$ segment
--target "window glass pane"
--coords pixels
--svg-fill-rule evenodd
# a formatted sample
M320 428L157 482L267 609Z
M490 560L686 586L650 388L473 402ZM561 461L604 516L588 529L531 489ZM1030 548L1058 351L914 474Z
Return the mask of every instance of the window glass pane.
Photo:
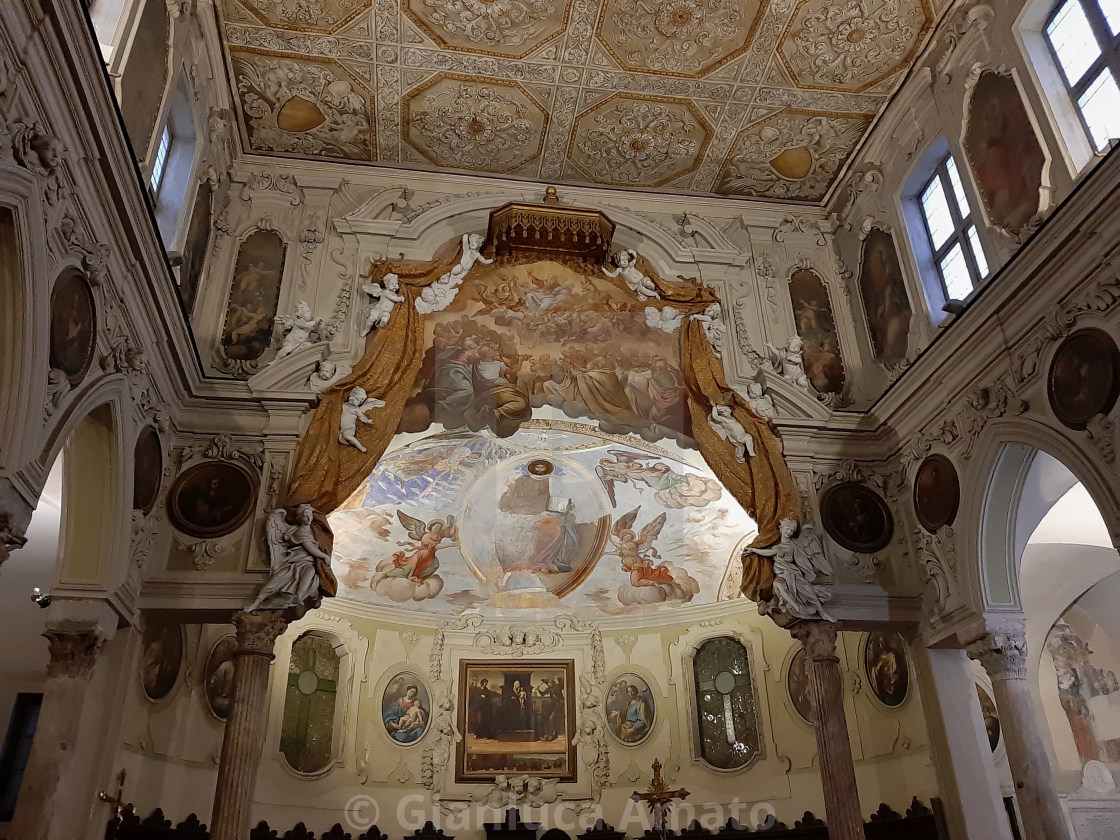
M941 261L940 266L948 297L952 299L962 300L972 291L973 285L971 276L959 242L957 241Z
M286 697L281 728L280 749L289 765L298 771L310 773L326 767L331 762L336 698L341 660L330 642L320 637L305 635L293 644L287 679Z
M1100 55L1100 48L1092 32L1090 25L1078 0L1068 0L1045 31L1070 84L1076 84Z
M1094 144L1098 152L1103 150L1108 146L1108 139L1120 137L1120 90L1110 72L1106 69L1101 71L1095 80L1079 99L1078 103L1090 132Z
M961 179L953 157L949 156L945 162L946 169L948 173L959 213L962 219L967 219L970 213Z
M936 251L941 248L954 233L954 226L940 177L935 176L921 195L921 206L928 225L932 242Z
M150 181L150 185L154 191L158 192L166 166L171 142L171 135L168 127L164 127L161 134L159 146L157 150Z
M1105 18L1112 35L1120 34L1120 0L1098 0L1098 4Z
M984 252L975 226L970 225L967 230L967 235L979 272L981 278L986 277L989 271Z
M697 650L693 663L700 757L708 764L719 769L733 769L748 764L761 751L761 738L748 652L742 643L732 637L720 637L703 642Z

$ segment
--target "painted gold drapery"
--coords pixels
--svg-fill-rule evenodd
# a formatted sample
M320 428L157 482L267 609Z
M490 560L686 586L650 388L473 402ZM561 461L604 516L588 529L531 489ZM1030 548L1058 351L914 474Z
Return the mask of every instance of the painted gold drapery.
M404 302L396 305L388 324L369 335L363 357L348 377L325 392L297 452L288 505L307 503L327 514L348 498L371 472L395 434L424 358L425 323L413 304L425 286L435 282L458 261L456 257L420 265L382 262L372 266L368 279L378 281L390 271L399 275ZM701 323L690 318L718 300L712 290L690 280L664 281L639 257L638 267L655 282L662 298L647 305L673 306L686 316L679 330L681 370L685 383L693 437L715 475L758 524L759 534L751 545L764 548L779 541L779 522L785 518L798 519L799 504L794 482L782 455L780 440L769 424L727 385L720 359L714 354ZM367 452L338 443L342 404L353 388L361 386L369 396L385 400L386 406L370 411L373 426L360 425L357 433ZM754 437L756 455L739 464L732 445L716 435L707 422L713 404L729 405L736 420ZM770 560L749 554L744 566L743 593L755 600L768 595L774 578ZM582 262L578 269L585 271L590 267Z

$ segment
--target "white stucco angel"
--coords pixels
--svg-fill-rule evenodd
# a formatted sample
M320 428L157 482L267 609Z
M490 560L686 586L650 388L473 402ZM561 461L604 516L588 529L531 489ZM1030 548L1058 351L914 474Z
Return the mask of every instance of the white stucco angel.
M494 260L481 256L481 250L485 242L485 237L480 234L463 234L461 245L461 255L460 262L449 271L441 280L445 279L454 284L460 283L477 261L483 264L491 264Z
M352 446L365 454L367 450L356 437L358 421L371 426L373 421L364 413L370 409L383 407L385 402L377 398L369 398L365 390L360 387L355 387L348 396L342 407L338 440L340 444Z
M781 537L779 543L771 548L751 548L750 553L773 558L775 579L773 587L775 602L768 605L796 618L809 619L821 618L831 621L836 620L825 611L824 604L831 599L831 565L824 553L820 538L813 526L805 524L795 538L797 523L791 519L783 519L779 524Z
M308 385L314 393L322 393L351 372L352 366L344 364L339 364L330 359L324 359L318 363L316 370L309 378Z
M772 424L777 418L776 409L772 398L765 393L763 386L760 382L752 381L748 385L745 397L751 409L757 414Z
M804 368L803 342L799 335L793 334L789 339L784 347L777 347L767 342L765 346L767 357L773 370L784 378L801 387L809 387L810 383Z
M363 336L368 335L371 331L385 326L389 321L393 309L396 304L404 302L404 297L400 293L399 276L394 273L388 273L382 279L381 283L372 283L363 285L363 291L371 297L373 301L367 313L365 324L362 331Z
M651 278L642 274L636 265L637 253L631 249L626 249L615 252L610 259L615 267L611 268L606 266L600 267L603 274L612 278L621 276L627 286L636 293L640 301L659 298L659 293Z
M248 613L261 609L281 609L306 605L319 597L321 566L329 575L330 557L318 544L311 528L315 510L308 503L297 507L297 523L292 525L287 522L285 509L279 507L271 513L267 522L266 531L270 562L270 577L260 589L255 599L244 608Z
M713 404L711 412L708 419L709 425L718 436L731 444L734 450L736 459L739 463L745 463L747 457L755 457L754 437L734 417L730 406L718 404Z
M719 302L708 305L702 313L691 315L692 319L701 323L707 338L716 356L722 358L722 349L726 328L722 320L722 312Z
M672 306L666 306L660 309L648 305L645 309L645 315L647 326L670 334L676 331L681 325L684 315L679 310Z
M283 340L273 361L278 361L290 355L311 343L311 334L321 329L321 321L313 317L309 306L306 301L301 301L296 304L294 315L280 315L275 319L285 333Z

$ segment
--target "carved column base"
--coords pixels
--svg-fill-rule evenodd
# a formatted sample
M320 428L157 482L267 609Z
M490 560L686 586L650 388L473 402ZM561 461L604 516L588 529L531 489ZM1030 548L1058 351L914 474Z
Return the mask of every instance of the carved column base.
M823 621L805 621L791 627L790 632L806 650L810 693L816 714L816 734L829 835L832 840L864 840L863 823L843 702L843 687L836 649L838 626L834 623Z
M237 612L233 617L238 645L234 660L234 689L230 713L225 727L216 787L210 837L214 840L248 840L257 775L265 739L267 722L269 671L276 639L288 627L288 617L281 611L261 611L253 613Z

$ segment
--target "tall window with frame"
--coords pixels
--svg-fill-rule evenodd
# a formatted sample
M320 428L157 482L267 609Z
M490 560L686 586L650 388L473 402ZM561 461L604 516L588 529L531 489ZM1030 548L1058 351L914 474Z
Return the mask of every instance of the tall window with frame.
M172 144L172 135L170 125L163 125L149 181L151 192L154 199L158 200L166 171Z
M1056 5L1043 30L1046 41L1061 71L1071 99L1076 105L1079 116L1098 154L1107 149L1111 140L1120 138L1120 0L1065 0Z
M922 187L918 195L918 203L928 239L933 263L947 298L951 300L962 300L968 296L977 284L987 276L989 270L955 161L950 153L937 164L930 178Z

